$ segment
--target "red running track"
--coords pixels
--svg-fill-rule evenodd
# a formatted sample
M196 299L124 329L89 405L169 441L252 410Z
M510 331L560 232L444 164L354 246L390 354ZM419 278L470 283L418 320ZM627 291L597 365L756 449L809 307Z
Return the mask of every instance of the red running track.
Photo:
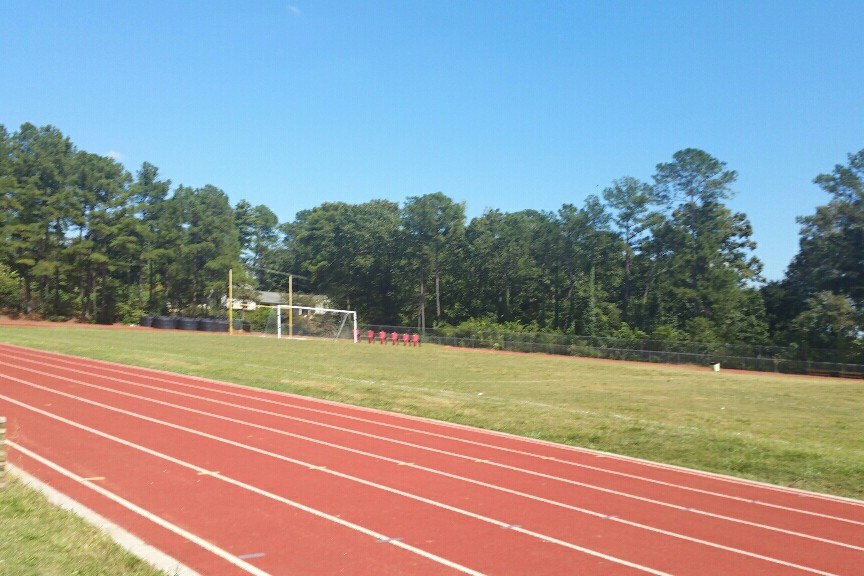
M9 461L202 574L421 575L457 574L716 575L864 575L864 502L803 492L459 426L212 381L0 344L0 415L6 415Z

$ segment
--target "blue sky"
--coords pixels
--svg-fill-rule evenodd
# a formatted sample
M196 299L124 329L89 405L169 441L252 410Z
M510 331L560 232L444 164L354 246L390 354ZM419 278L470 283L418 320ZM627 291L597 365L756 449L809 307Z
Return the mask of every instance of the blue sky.
M283 222L326 201L364 202L378 197L396 201L438 191L465 203L470 218L489 208L556 210L565 202L581 206L587 194L598 194L615 179L630 175L650 182L656 165L686 147L702 148L740 174L730 206L749 215L767 279L779 279L799 246L796 216L810 214L829 199L811 180L864 147L864 43L860 39L864 1L629 1L382 1L348 2L304 0L177 1L0 0L0 121L11 133L24 122L55 125L82 150L117 157L133 174L147 160L175 185L218 185L235 203L242 199L269 206Z

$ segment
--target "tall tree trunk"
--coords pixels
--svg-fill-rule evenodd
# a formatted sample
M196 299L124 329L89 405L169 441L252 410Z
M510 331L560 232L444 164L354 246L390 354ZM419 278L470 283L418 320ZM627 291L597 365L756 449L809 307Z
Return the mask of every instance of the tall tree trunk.
M622 305L623 319L629 326L630 320L631 281L632 259L632 255L631 250L628 245L625 253L624 274L622 289Z
M595 268L593 263L590 269L589 285L588 322L588 329L589 335L593 336L596 332L595 309Z
M418 329L421 333L425 334L426 323L425 314L426 295L425 292L425 281L421 275L420 282L419 307L418 320Z
M440 322L441 318L440 288L440 279L439 266L438 253L435 254L434 265L435 287L436 311L436 322Z
M28 317L32 314L33 310L33 304L32 293L31 280L29 274L25 273L22 273L22 276L24 288L25 313Z

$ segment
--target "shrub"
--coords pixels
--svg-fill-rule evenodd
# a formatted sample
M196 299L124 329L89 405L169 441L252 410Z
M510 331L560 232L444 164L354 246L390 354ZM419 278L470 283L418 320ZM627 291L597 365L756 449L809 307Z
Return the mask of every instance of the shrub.
M21 303L21 282L16 272L12 270L4 264L0 263L0 309L19 310Z

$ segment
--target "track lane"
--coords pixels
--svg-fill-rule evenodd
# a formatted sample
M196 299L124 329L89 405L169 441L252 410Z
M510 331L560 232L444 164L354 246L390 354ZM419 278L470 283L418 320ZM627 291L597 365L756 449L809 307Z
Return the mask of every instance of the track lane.
M826 559L818 568L830 570L852 560L847 550L837 550L818 541L798 542L793 539L741 529L731 530L729 526L712 526L710 522L693 520L693 511L684 511L675 518L675 513L670 514L668 510L658 516L656 510L644 510L644 507L622 506L620 515L607 509L601 512L586 510L585 506L564 504L559 494L558 501L536 497L522 493L521 496L532 498L536 503L553 505L573 511L585 512L612 522L620 522L633 526L639 524L633 522L633 512L640 512L645 520L641 527L660 533L675 534L675 529L680 537L721 548L734 548L740 553L750 554L755 557L782 558L789 562L805 565L816 556ZM466 488L458 483L430 482L428 478L419 477L408 487L435 485L441 493L441 486L448 486L444 493L435 497L443 502L449 494L457 494ZM335 466L340 464L349 469L369 469L369 463L361 460L352 463L350 458L346 459L344 454L336 454ZM487 482L483 487L514 494L501 486ZM384 482L390 478L391 473L384 467L379 481ZM609 497L600 501L606 506L609 502ZM316 457L321 458L321 451L316 451ZM410 468L418 468L417 464L412 463ZM662 546L656 546L657 550L662 552ZM665 521L669 529L661 525ZM682 531L682 525L690 527ZM622 541L620 535L615 541ZM806 548L806 552L797 552ZM368 473L363 477L369 479ZM462 477L458 480L468 481ZM111 400L109 395L105 400ZM791 550L791 555L785 549Z
M638 480L653 485L653 489L677 488L700 497L706 495L780 510L810 512L814 517L844 518L864 525L864 502L780 487L573 447L560 445L447 423L333 403L327 401L235 385L206 379L126 366L46 352L60 364L78 365L91 373L119 374L139 378L143 377L165 388L226 398L229 402L254 408L257 401L271 410L275 407L306 414L306 420L319 425L344 426L345 422L355 422L380 437L388 435L375 427L391 430L398 439L426 438L443 446L458 445L465 457L480 458L490 455L490 447L503 460L531 464L556 464L619 477L625 481ZM41 352L20 348L19 352L39 355Z
M52 410L68 412L80 420L92 419L106 433L119 433L132 442L148 442L171 447L173 457L192 460L198 468L219 472L214 477L226 477L225 467L231 470L230 477L272 493L283 495L321 511L363 525L412 545L421 541L426 550L486 573L500 573L503 564L510 573L559 574L565 569L588 570L593 574L664 574L660 571L635 566L630 562L609 558L590 550L580 551L571 546L552 546L521 528L463 513L454 521L452 511L409 495L382 494L380 488L368 484L346 487L343 479L320 467L294 464L286 467L285 458L275 460L271 455L231 445L227 446L216 438L178 440L178 429L166 433L158 424L150 422L131 426L122 419L108 417L104 414L92 414L78 407L63 406L52 392L30 395L33 403L52 404Z
M100 486L105 477L83 477L13 441L9 441L9 446L15 450L14 461L19 469L27 469L29 474L53 489L64 494L92 511L99 510L103 518L111 516L116 526L119 520L137 533L147 534L151 545L165 552L171 551L193 561L199 569L209 574L219 574L227 576L245 576L251 574L258 576L267 576L266 572L253 566L245 566L243 560L205 541L149 511L145 510Z
M665 486L663 504L672 508L719 518L733 519L749 525L768 526L775 522L777 530L793 534L808 534L818 524L820 534L813 537L842 542L855 546L864 546L864 537L860 537L864 530L855 531L855 520L837 523L837 517L806 510L783 508L786 514L777 514L773 506L766 506L763 502L714 494L706 494L702 491L676 485ZM625 495L640 501L661 502L653 495L659 491L655 480L622 476L617 474L607 477L605 470L590 470L591 474L580 480L568 467L569 463L547 458L540 463L553 470L552 474L485 459L489 464L503 469L508 472L529 473L544 479L560 480L575 485L589 487L610 494ZM458 454L429 446L423 446L391 438L392 442L413 450L419 447L427 451L474 460L476 455ZM329 426L339 430L350 430L305 419L296 419L301 426ZM273 413L250 407L258 412L257 419L262 422ZM354 430L354 434L379 439L376 435ZM129 383L114 377L107 376L109 381ZM555 465L564 468L554 472ZM190 393L178 391L175 393L188 395ZM297 418L282 414L282 418ZM394 451L392 445L387 452Z
M719 573L728 573L727 568L723 568L723 566L729 566L721 560L716 560L711 564L721 567ZM663 550L662 544L659 544L655 547L651 547L652 551L655 548L663 553L668 552ZM764 573L776 573L777 568L775 565L773 572L769 571ZM632 534L630 538L623 538L623 541L627 542L628 540L632 540ZM711 554L702 554L702 556L706 556L710 558ZM755 566L750 565L751 570L755 568ZM703 568L699 573L705 573ZM680 556L682 550L678 550Z
M556 466L572 466L570 462L565 461L557 456L559 450L555 447L529 441L523 441L509 437L496 435L491 435L481 432L475 433L471 430L473 439L467 441L462 439L458 440L455 446L468 447L472 450L481 448L485 445L493 444L502 440L507 440L507 446L501 447L498 452L494 452L494 457L490 458L488 454L486 459L478 459L482 462L470 462L471 464L475 464L474 468L490 468L494 465L503 466L507 466L501 462L492 462L493 459L505 460L501 456L503 453L507 458L520 457L525 457L529 460L544 467L549 465ZM402 417L398 417L394 419L389 415L378 413L374 411L360 410L354 410L352 416L347 417L341 414L337 414L338 420L344 428L346 422L352 422L355 424L359 424L358 428L362 426L364 430L368 429L365 422L371 419L381 417L385 419L385 423L377 423L377 430L388 430L391 437L397 435L402 436L410 434L415 435L418 438L425 438L427 442L431 439L438 439L446 433L449 433L455 428L449 425L438 425L420 420L426 426L431 424L430 431L424 430L418 433L410 431L405 431L405 427L409 424L413 424L416 419ZM171 385L175 385L180 389L190 391L189 385L197 388L191 388L203 394L209 386L220 390L224 389L230 391L229 397L233 399L240 400L236 395L242 390L230 385L223 385L219 383L210 383L201 379L178 377L177 382ZM96 367L91 366L90 372L91 376L90 380L97 378L109 378L103 384L109 383L111 378L117 379L118 372L131 372L126 368L113 368L109 365L102 363L96 363ZM290 396L277 395L270 393L263 393L258 400L254 400L253 405L259 405L262 403L267 406L267 410L271 411L280 404L289 402L293 403L296 399ZM328 403L322 403L314 400L312 404L315 408L305 407L301 409L308 419L310 413L314 414L324 412L333 413L333 407ZM447 459L452 459L456 453L449 453L445 450L433 447L438 440L435 440L427 446L427 450L423 452L424 456L430 454ZM138 378L145 378L152 381L156 381L162 384L161 380L170 380L169 385L172 381L165 373L156 373L155 380L152 372L143 371L143 374L136 371L131 371ZM364 443L370 444L376 435L368 432L362 432L367 436L360 436ZM469 463L467 459L475 455L467 456L463 453L457 455L461 466ZM543 481L548 484L553 484L559 481L559 478L549 478ZM425 485L430 483L419 476L416 481ZM405 444L396 444L400 450L411 448ZM238 410L246 410L245 417L249 418L250 410L238 406ZM496 472L503 478L510 478L509 474L505 475L501 475L499 470L493 470L493 476ZM393 449L395 438L390 438L390 448ZM557 455L550 457L547 451L552 447L552 453ZM104 367L106 373L99 376L95 375L102 371ZM604 455L595 460L603 460L607 459ZM309 426L304 423L302 427L307 429L307 435ZM690 490L689 492L693 494L699 494L698 491ZM86 367L86 364L79 364L79 369ZM336 412L345 410L341 405ZM284 417L281 415L274 418L284 420ZM243 400L237 404L246 404L247 400ZM583 494L576 497L584 499L585 495ZM455 427L461 432L463 431L461 427ZM652 484L656 492L657 484ZM813 500L823 500L820 496ZM417 470L412 470L410 474L414 474ZM537 478L533 478L533 483L536 483ZM793 492L800 499L801 495ZM597 500L596 493L592 499ZM225 397L224 392L219 395ZM290 411L295 407L289 407ZM486 436L492 436L491 440ZM705 573L704 570L697 573ZM538 474L537 470L532 472ZM776 572L765 572L767 573L778 573ZM114 384L119 384L115 380ZM415 440L413 435L411 440ZM528 452L529 448L533 452ZM258 393L253 395L257 397ZM325 415L329 418L331 415ZM393 422L399 422L395 425ZM752 505L752 502L746 503ZM304 401L307 399L300 399Z
M470 570L454 570L450 565L416 553L401 541L390 542L387 535L358 529L346 521L294 503L260 488L248 486L215 469L201 466L118 437L112 440L106 431L87 430L86 425L34 406L14 411L17 430L38 430L38 434L22 434L13 442L54 462L169 521L230 552L237 558L265 551L264 555L249 561L272 574L403 574L405 569L416 574L479 574ZM113 519L131 531L158 538L144 519L126 510L119 510L82 484L70 489L85 505ZM224 574L226 567L210 558L202 563L200 549L188 565L207 574ZM188 547L182 542L170 544L178 558L188 559ZM27 466L27 455L12 450L17 465ZM21 407L18 400L0 397L7 407ZM218 453L206 463L217 465ZM60 404L52 402L51 410L56 410Z
M327 423L326 419L334 416L360 424L355 432L360 434L359 426L372 431L378 425L393 431L394 441L418 435L432 442L426 449L435 450L454 441L468 458L488 457L490 448L496 450L500 460L514 461L523 457L528 464L559 465L575 467L588 473L610 474L625 482L638 481L648 483L651 490L674 488L701 498L706 495L728 500L722 504L726 506L735 501L758 505L749 507L756 509L763 507L809 514L816 518L825 517L832 519L842 517L864 525L864 502L789 489L593 451L559 445L446 423L429 421L408 416L337 404L331 402L239 386L190 376L184 376L62 355L47 352L53 360L72 366L76 363L90 373L105 372L106 377L119 374L146 379L160 386L198 395L229 397L236 405L260 402L267 408L280 407L314 416L317 420L285 415L322 426L339 426L339 422ZM726 490L710 491L687 482L692 477L717 482ZM672 473L685 480L676 482L658 478L658 470L662 473ZM642 472L637 474L614 470L622 463L635 467ZM21 348L20 353L39 356L40 352ZM471 447L486 451L472 456ZM382 437L388 434L376 431L373 436ZM739 494L733 492L743 487L746 491Z

